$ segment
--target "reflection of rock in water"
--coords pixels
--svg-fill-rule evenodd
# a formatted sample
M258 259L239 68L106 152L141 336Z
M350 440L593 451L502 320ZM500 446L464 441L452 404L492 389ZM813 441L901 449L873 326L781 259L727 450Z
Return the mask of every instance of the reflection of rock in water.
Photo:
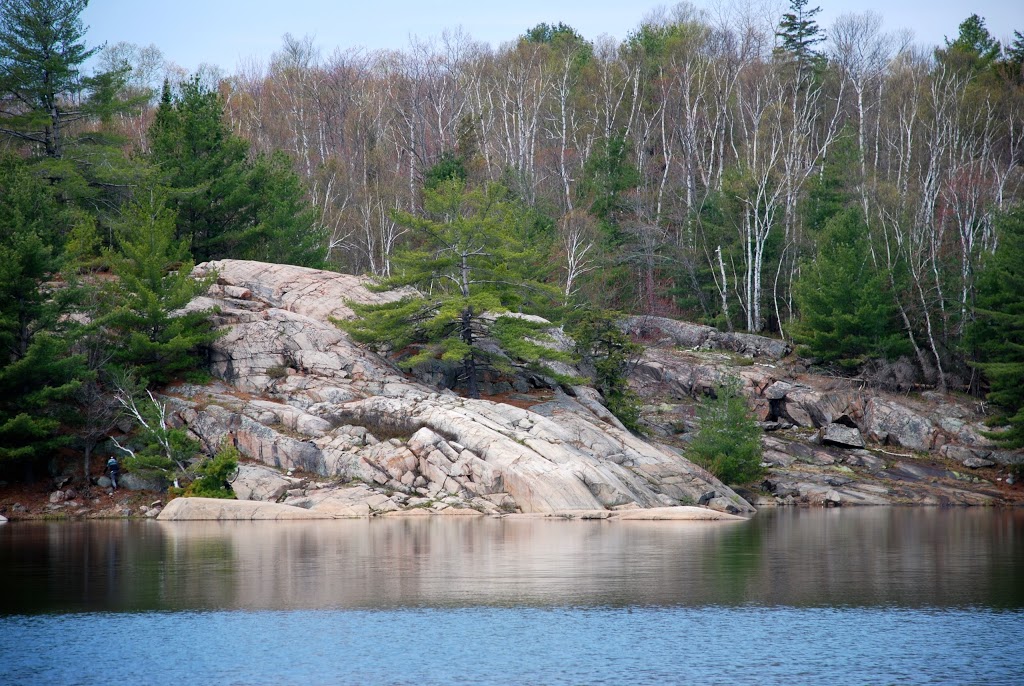
M233 524L210 522L170 523L160 525L175 548L200 556L211 538L228 542L233 554L233 567L219 570L235 579L221 586L233 592L223 599L229 607L277 608L512 605L581 605L668 604L676 603L684 581L700 579L691 567L700 567L703 555L692 553L709 548L732 529L748 527L749 523L728 525L712 522L576 522L518 519L416 517L315 523ZM194 559L182 571L187 575L212 573L213 565L196 564ZM713 589L699 584L694 589L700 594L713 594Z
M0 528L0 613L214 609L371 608L392 607L706 605L1024 607L1024 511L873 508L842 510L782 510L737 523L418 517L302 522L106 522L8 525Z
M229 575L220 606L245 608L518 605L695 605L720 604L965 606L970 604L1024 607L1024 591L1018 582L1024 570L1024 512L1006 511L869 508L853 510L789 510L763 514L744 523L561 521L542 519L441 518L434 517L260 524L172 523L159 525L169 545L185 546L184 568L175 572L194 579L182 588L211 583L204 575ZM197 561L212 539L221 539L209 564ZM220 568L225 547L231 549L231 564ZM208 598L204 595L187 602L205 606Z

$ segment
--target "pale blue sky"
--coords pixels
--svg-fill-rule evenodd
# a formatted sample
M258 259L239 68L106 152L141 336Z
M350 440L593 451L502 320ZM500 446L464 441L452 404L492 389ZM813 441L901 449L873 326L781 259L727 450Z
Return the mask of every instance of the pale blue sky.
M281 38L286 32L298 37L312 35L324 53L351 47L402 49L408 47L410 36L426 39L459 26L474 39L495 45L513 39L538 22L566 22L590 40L604 33L621 40L655 7L675 4L653 0L451 0L447 2L392 0L201 0L92 0L83 15L89 45L127 41L143 45L156 44L168 59L192 71L203 61L217 65L231 73L243 59L265 60L282 45ZM826 28L838 14L874 10L884 17L886 30L910 28L921 45L940 44L944 36L955 37L959 23L973 12L985 17L989 30L999 39L1009 38L1014 30L1024 31L1024 2L1020 0L977 0L973 2L949 2L941 0L812 0L811 4L823 7L818 22ZM717 0L693 0L697 7L711 7ZM788 5L787 0L777 3L780 11Z

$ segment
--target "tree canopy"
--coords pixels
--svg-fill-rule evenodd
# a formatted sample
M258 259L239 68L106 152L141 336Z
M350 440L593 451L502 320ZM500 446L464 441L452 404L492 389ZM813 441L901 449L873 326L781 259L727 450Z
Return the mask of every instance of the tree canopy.
M1013 448L1024 448L1024 209L1017 208L1000 218L1000 243L978 282L977 319L971 329L969 339L978 351L979 367L989 381L990 389L987 397L996 410L992 423L1009 425L1009 431L993 435L1003 445Z
M424 190L424 217L405 212L395 213L395 221L413 231L417 237L416 245L394 254L394 275L380 282L380 288L414 287L420 292L389 304L373 306L353 306L362 319L346 324L346 328L356 340L384 345L399 353L411 347L415 352L402 359L402 365L410 368L437 359L461 365L461 379L471 397L479 397L478 376L481 363L495 364L495 357L478 344L487 329L481 319L482 315L509 312L533 313L549 307L555 293L539 274L540 254L529 241L526 213L499 183L477 188L469 187L455 176Z
M177 215L177 235L188 242L192 255L198 262L223 258L260 259L312 267L322 266L326 253L325 237L313 209L305 198L298 178L282 154L260 155L250 161L248 142L232 134L224 119L224 106L219 94L210 90L196 77L181 85L177 94L166 84L149 133L152 161L163 174L163 180L171 190L169 205Z
M85 28L79 16L89 0L0 0L0 133L38 146L43 155L52 158L61 158L74 132L72 125L111 112L118 83L125 74L120 71L110 71L88 76L82 74L82 65L100 49L86 47L84 41Z

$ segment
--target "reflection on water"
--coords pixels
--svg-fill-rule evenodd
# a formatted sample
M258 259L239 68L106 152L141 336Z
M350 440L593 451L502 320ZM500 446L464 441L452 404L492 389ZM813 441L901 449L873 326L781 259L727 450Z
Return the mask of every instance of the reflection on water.
M268 610L359 608L726 606L863 607L875 606L1024 608L1024 511L874 509L766 512L745 523L666 522L572 522L541 520L435 517L314 522L148 522L14 523L0 528L0 615L55 612L231 609Z

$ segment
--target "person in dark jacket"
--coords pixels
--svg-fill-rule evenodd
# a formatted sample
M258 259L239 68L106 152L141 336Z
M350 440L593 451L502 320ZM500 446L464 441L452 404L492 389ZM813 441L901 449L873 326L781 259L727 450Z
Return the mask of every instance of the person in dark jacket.
M120 466L117 460L113 455L107 460L107 468L113 489L117 491L118 485L118 481Z

